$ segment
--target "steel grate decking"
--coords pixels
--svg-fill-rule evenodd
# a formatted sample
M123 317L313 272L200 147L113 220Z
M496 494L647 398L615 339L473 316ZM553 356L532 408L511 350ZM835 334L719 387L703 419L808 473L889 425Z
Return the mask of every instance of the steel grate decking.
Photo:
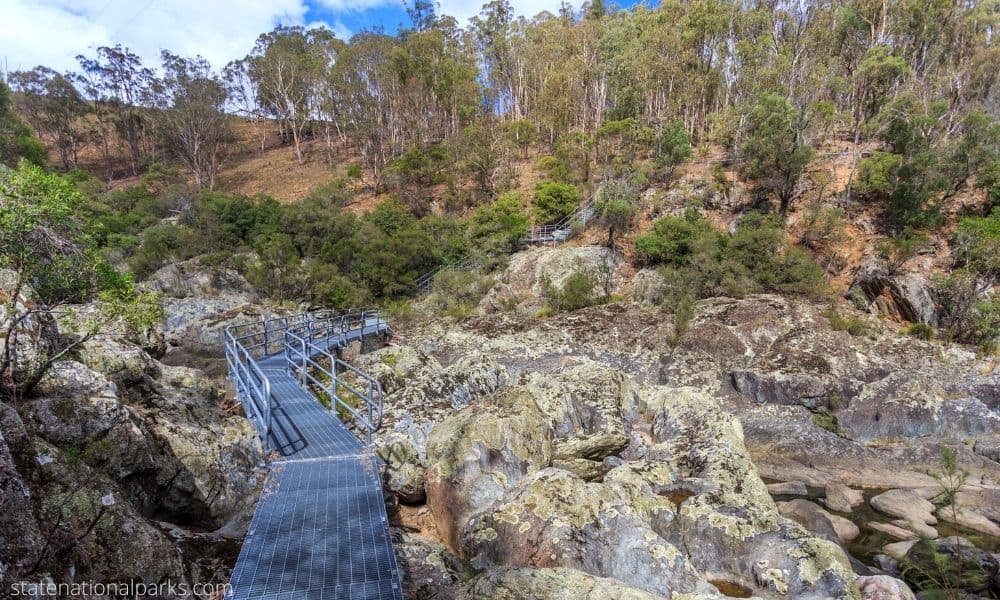
M370 455L278 463L270 473L231 579L232 599L363 599L402 598L397 568L392 548L381 489L377 477L377 466Z
M282 457L272 465L230 581L227 600L337 600L402 599L399 571L392 546L376 459L334 414L328 411L284 369L283 357L271 356L258 361L271 383L274 402L271 441ZM370 333L382 333L382 329L365 327L329 341L334 348Z

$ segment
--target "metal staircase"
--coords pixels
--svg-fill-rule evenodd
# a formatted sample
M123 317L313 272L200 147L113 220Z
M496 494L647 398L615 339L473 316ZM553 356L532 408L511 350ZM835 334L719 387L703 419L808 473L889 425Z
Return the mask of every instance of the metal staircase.
M574 212L553 224L538 226L533 226L528 235L524 238L524 242L530 244L546 244L553 245L564 242L585 229L594 216L594 199L592 198L584 203Z

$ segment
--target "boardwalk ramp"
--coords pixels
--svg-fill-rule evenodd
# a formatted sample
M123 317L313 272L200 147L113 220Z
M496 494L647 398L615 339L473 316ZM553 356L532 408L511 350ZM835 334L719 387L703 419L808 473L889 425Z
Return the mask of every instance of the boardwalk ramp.
M253 422L267 453L273 456L266 482L230 581L225 598L236 600L336 600L402 599L399 571L391 543L377 459L373 452L372 435L382 423L382 391L376 380L337 358L336 350L350 343L388 334L390 328L377 311L349 311L340 313L316 312L234 326L225 330L226 356L232 383L249 419Z

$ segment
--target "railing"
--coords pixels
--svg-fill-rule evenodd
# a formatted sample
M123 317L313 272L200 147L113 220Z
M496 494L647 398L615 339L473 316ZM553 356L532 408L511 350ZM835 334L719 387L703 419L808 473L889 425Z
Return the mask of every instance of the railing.
M554 224L538 226L533 226L523 242L531 244L540 243L556 244L565 241L580 231L586 228L587 224L593 216L593 197L572 213Z
M415 280L415 284L418 290L421 294L429 292L437 275L441 272L450 270L465 271L476 269L482 266L481 262L471 259L465 261L454 263L443 264L422 275Z
M285 335L285 356L287 368L296 374L301 386L324 393L329 402L328 410L335 411L345 410L353 419L353 423L364 431L366 446L372 446L372 435L381 427L384 394L380 384L376 379L338 358L324 346L317 345L312 339L287 331ZM345 373L351 374L355 380L354 384L341 375ZM354 402L349 402L346 394L358 399Z
M229 376L233 383L236 395L243 405L248 418L252 421L261 438L265 455L270 451L270 436L272 415L271 394L271 385L269 379L260 368L250 350L241 343L242 338L235 335L232 327L227 327L224 332L225 350Z
M349 332L360 331L362 339L367 333L378 333L386 322L378 310L348 310L344 311L325 310L297 314L227 327L224 332L225 353L230 378L248 417L254 424L260 436L266 453L270 451L273 406L270 380L258 364L258 360L283 352L288 366L289 351L321 353L333 360L331 371L343 368L370 379L367 375L333 356L327 348L345 343ZM366 430L367 441L370 446L372 433L380 427L382 412L382 391L375 380L375 387L369 390L366 402L377 402L377 411L358 421ZM325 348L316 344L324 341Z

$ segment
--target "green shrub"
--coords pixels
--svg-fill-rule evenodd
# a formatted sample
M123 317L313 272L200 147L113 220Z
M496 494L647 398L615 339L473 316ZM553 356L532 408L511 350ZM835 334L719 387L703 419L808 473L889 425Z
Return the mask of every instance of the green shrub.
M554 285L548 277L543 277L541 281L544 296L549 307L556 313L578 310L598 303L598 298L594 292L597 282L592 274L584 270L579 270L569 275L564 281L561 287Z
M479 302L486 294L493 285L493 280L474 271L450 269L442 269L434 279L429 301L436 310L458 320L473 313Z
M668 175L673 172L674 168L689 159L692 153L691 139L684 124L679 120L674 120L664 126L657 140L654 156L654 162L658 167L666 170Z
M753 213L744 216L734 234L728 235L716 230L692 208L682 217L663 217L655 222L652 233L637 237L635 245L639 262L648 265L661 265L660 271L678 298L688 293L696 299L720 295L737 297L753 292L782 292L815 296L823 292L822 271L808 253L788 244L777 216Z
M546 224L558 221L571 213L579 207L579 195L575 186L554 181L542 181L535 186L534 205L537 222Z
M924 323L911 323L900 329L901 333L923 340L928 340L932 339L934 335L934 328Z
M864 319L842 315L832 308L823 315L828 319L831 329L835 331L845 331L854 337L866 335L869 330L869 325Z
M361 165L357 164L349 165L346 171L346 176L350 179L361 179L363 174Z
M530 229L529 219L522 196L516 192L506 192L494 202L478 206L472 217L470 235L473 241L484 254L509 254L516 250Z
M564 162L555 156L551 155L544 155L539 157L536 163L536 167L547 174L550 179L555 181L567 183L572 180L569 166Z

